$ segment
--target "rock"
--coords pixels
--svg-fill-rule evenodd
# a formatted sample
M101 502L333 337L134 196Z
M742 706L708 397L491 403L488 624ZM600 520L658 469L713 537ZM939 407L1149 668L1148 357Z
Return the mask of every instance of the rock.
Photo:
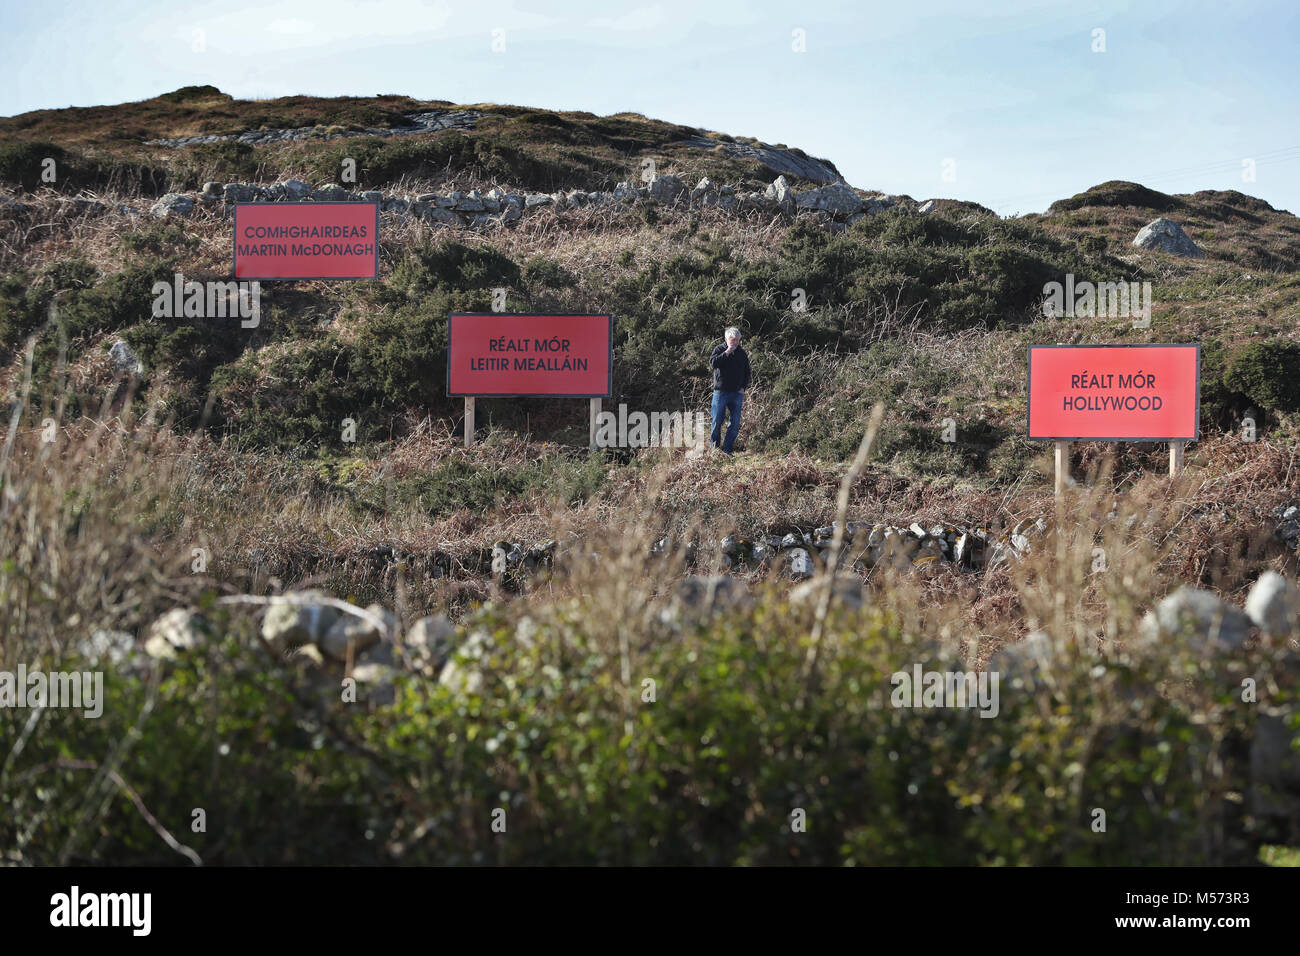
M929 215L938 211L938 204L936 200L930 199L921 204L918 208L918 212L923 215Z
M377 190L368 190L363 192L359 195L363 201L382 204L385 198L382 192Z
M458 199L455 208L461 212L483 212L486 208L482 199L477 190L472 190L471 192Z
M164 219L170 216L188 216L192 214L195 206L194 200L181 194L169 193L162 197L149 208L150 215L158 219Z
M349 200L349 193L341 186L333 184L322 184L312 191L311 197L314 201L323 202L342 202Z
M1208 591L1183 586L1157 604L1142 620L1139 630L1144 641L1156 641L1163 637L1186 633L1189 646L1199 651L1215 648L1239 648L1248 636L1252 625L1251 619L1241 611L1223 602L1214 594Z
M430 203L436 203L439 197L438 194L430 192L431 193L426 193L420 194L415 197L417 202Z
M358 700L377 706L388 706L394 703L396 695L394 680L398 673L396 669L384 663L369 661L355 666L350 675L356 682L359 691Z
M1042 631L1033 631L1017 643L1005 645L989 660L988 672L997 673L1001 682L1020 682L1027 685L1033 685L1050 665L1055 653L1054 643L1050 635Z
M551 205L555 202L553 198L550 194L530 193L525 196L524 204L526 208L532 208L538 206L544 206Z
M118 340L109 348L109 355L115 369L120 373L130 375L139 375L143 373L144 369L142 362L126 342Z
M867 593L860 579L852 575L837 575L832 590L832 603L837 603L854 611L862 609L867 603ZM811 601L818 602L826 581L824 576L798 584L791 592L790 599L792 603L802 604Z
M382 640L391 640L395 633L397 624L395 616L381 605L372 603L364 610L380 620L380 627L372 621L350 613L343 613L316 644L325 656L337 661L346 661L350 650L354 660L361 652Z
M215 181L209 181L204 184L202 193L200 199L205 202L214 202L220 200L223 194L223 184Z
M751 597L740 581L727 575L689 575L680 582L670 603L661 616L665 622L676 622L684 618L698 619L726 610L745 608L753 602Z
M313 190L307 183L294 179L289 179L282 184L286 194L292 201L302 201L311 197Z
M678 176L670 174L655 175L648 184L650 198L660 203L672 203L687 190Z
M412 668L430 673L439 673L457 646L458 634L455 627L445 615L437 614L422 618L414 623L408 630L403 641L403 649L408 663Z
M849 186L843 183L835 183L795 195L795 204L799 209L829 212L833 215L849 215L858 211L864 203Z
M767 189L764 197L775 203L783 209L788 211L795 208L795 197L784 175L780 175Z
M412 208L424 221L441 223L450 226L463 226L465 222L451 209L438 206L418 205Z
M1251 589L1244 606L1245 613L1255 624L1267 633L1288 637L1295 633L1300 612L1300 592L1281 575L1267 570L1259 578Z
M1133 246L1149 250L1158 251L1178 256L1201 259L1205 255L1177 224L1166 218L1160 217L1143 227L1132 242Z
M200 646L211 634L211 627L202 616L187 608L176 608L155 620L146 633L144 648L146 654L155 659L174 659L178 652L191 651Z
M787 569L791 576L797 579L803 579L811 577L815 571L811 555L807 549L799 547L788 549L785 553Z
M341 612L336 608L319 602L325 595L311 590L278 597L269 605L263 620L261 632L263 637L277 653L282 653L300 645L309 643L319 645L324 637L339 618Z
M244 203L253 201L256 193L254 185L240 183L229 183L224 186L222 196L224 203Z

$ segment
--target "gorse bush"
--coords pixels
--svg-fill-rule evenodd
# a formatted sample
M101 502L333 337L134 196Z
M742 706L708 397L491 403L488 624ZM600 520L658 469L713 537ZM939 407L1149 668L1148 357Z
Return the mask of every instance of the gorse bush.
M1300 343L1275 339L1250 343L1232 358L1223 377L1224 386L1241 393L1265 409L1286 412L1300 411Z

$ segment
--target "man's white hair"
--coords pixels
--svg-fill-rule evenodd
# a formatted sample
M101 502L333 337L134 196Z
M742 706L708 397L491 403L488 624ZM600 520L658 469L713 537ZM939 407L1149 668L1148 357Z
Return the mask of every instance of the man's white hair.
M729 338L733 336L738 339L741 337L741 333L738 328L733 326L726 329L724 333L724 338Z

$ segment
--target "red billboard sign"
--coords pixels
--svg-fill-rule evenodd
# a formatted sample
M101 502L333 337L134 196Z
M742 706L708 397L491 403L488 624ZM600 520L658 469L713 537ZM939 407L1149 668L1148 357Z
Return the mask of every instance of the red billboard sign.
M234 275L237 280L316 279L375 279L378 274L378 243L379 203L339 202L275 202L271 203L237 203L234 212Z
M1198 437L1199 411L1200 352L1198 345L1029 346L1028 436L1029 440L1192 441Z
M610 315L490 314L453 314L449 317L448 396L530 396L605 397L612 393L612 319Z

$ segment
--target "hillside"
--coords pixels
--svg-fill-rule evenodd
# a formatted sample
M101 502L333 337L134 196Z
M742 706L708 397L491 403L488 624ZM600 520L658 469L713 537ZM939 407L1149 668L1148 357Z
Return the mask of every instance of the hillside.
M247 825L222 852L224 862L289 862L317 826L358 862L680 861L700 852L715 862L1038 862L1238 862L1300 839L1300 804L1289 768L1276 805L1255 797L1265 718L1233 707L1220 689L1251 675L1283 709L1296 689L1295 634L1246 622L1230 655L1209 659L1195 640L1140 644L1142 616L1184 584L1241 607L1267 570L1296 578L1293 504L1300 503L1300 219L1236 191L1167 195L1133 183L1105 182L1032 215L1004 219L973 203L850 187L832 162L794 148L645 118L391 97L238 101L210 87L190 87L143 102L0 117L0 385L13 418L1 457L0 631L45 654L87 656L92 638L124 655L117 692L137 704L160 687L174 743L155 733L132 759L141 778L160 762L201 763L214 729L184 715L183 699L234 680L299 751L249 750L242 816L271 794L311 802L303 821ZM461 400L446 398L448 313L488 311L501 288L512 312L612 314L615 346L613 409L706 409L711 385L705 357L729 324L741 328L755 373L734 458L677 449L588 451L585 401L478 399L476 445L461 447ZM1050 448L1024 439L1029 344L1176 343L1202 346L1201 434L1178 481L1167 480L1164 445L1076 443L1070 503L1053 502ZM263 283L259 323L153 314L155 282L229 279L233 202L356 198L381 205L379 280ZM1063 710L1043 716L1036 693L1006 701L1009 722L903 723L864 688L919 656L1049 681ZM387 658L362 659L355 639L336 660L312 628L266 630L286 593L331 595L385 614ZM1069 275L1077 282L1151 284L1151 318L1044 315L1044 287ZM571 838L529 837L507 851L471 834L472 790L513 793L523 816ZM804 799L839 823L812 848L766 836L754 819ZM1150 846L1094 844L1070 829L1093 799L1117 805ZM608 780L626 778L643 816L579 838L560 813L620 803ZM354 667L367 668L376 705L359 716L320 703ZM1182 227L1200 259L1134 247L1134 236L1162 216ZM157 863L152 837L122 810L108 856ZM649 673L684 690L652 718L629 704ZM851 581L828 614L806 581L833 561ZM885 414L842 510L836 498L878 402ZM700 769L721 762L754 785L699 792ZM1290 767L1282 715L1268 711L1270 767ZM465 795L433 834L426 800L452 786ZM234 704L212 718L233 736L262 734ZM1007 774L1018 733L1043 779ZM1139 783L1156 773L1170 780L1165 798L1144 804ZM179 812L186 797L159 782L149 798ZM30 795L0 777L7 808L30 807ZM1194 676L1182 695L1161 690L1172 667ZM353 805L349 782L373 772L375 790ZM69 821L76 791L71 772L58 793ZM381 819L384 848L356 838ZM644 835L679 832L657 855ZM262 674L263 637L282 657ZM1213 751L1217 778L1206 784L1199 761ZM158 685L145 658L172 661ZM1058 672L1036 671L1045 641ZM127 725L97 728L96 747ZM814 782L842 778L842 798ZM1093 573L1100 548L1115 573ZM85 841L72 857L102 861Z

